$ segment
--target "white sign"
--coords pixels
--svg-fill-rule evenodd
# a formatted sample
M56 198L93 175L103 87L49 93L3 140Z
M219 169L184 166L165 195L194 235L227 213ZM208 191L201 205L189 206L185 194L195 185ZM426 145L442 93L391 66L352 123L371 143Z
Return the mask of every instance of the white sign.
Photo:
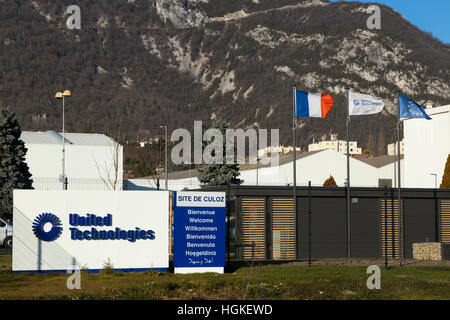
M179 207L226 207L225 198L225 192L204 192L186 191L182 191L176 193L176 205Z
M181 191L175 193L174 232L174 269L175 273L190 273L209 272L224 273L225 261L225 231L226 227L225 218L225 211L226 205L225 192L201 192Z
M169 263L168 253L169 245L169 191L62 191L14 190L13 235L13 271L61 271L72 270L74 266L94 271L107 267L123 270L167 270Z

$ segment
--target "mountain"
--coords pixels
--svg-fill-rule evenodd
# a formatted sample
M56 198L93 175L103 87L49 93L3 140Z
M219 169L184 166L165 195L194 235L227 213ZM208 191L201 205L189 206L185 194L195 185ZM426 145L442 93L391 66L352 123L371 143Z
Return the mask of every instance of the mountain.
M396 140L396 95L398 90L424 105L430 102L435 106L450 103L450 47L415 27L393 9L381 5L381 30L369 30L366 26L368 4L356 2L331 2L323 0L189 0L77 0L81 13L81 30L71 30L66 27L66 8L74 1L4 0L0 3L0 102L11 106L18 116L23 130L62 130L62 102L53 98L57 90L72 89L73 96L66 99L65 124L68 131L94 131L116 136L120 126L122 139L132 141L155 124L167 124L170 131L177 128L193 129L193 120L202 120L207 128L215 118L223 118L234 128L279 128L281 143L290 144L292 140L292 84L305 91L331 93L335 98L335 104L326 119L299 119L297 143L305 148L314 138L318 139L333 133L345 138L346 88L382 97L388 105L381 115L352 117L350 129L351 139L384 154L384 145Z

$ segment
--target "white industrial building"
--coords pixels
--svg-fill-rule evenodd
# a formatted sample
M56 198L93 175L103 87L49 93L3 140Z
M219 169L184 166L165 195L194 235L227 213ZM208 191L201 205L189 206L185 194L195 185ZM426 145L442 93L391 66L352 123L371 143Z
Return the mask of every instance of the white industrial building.
M400 145L403 150L401 154L401 187L406 188L439 188L447 159L450 153L450 105L441 106L433 108L428 104L425 110L432 120L420 119L411 119L403 120L403 139ZM345 186L346 178L346 156L337 151L339 142L331 139L330 142L334 142L333 146L324 144L325 149L297 154L297 185L307 185L308 181L317 186L321 185L331 174L339 186ZM398 157L393 149L394 143L391 147L391 155L358 160L350 157L351 175L351 187L381 187L386 185L398 188ZM280 155L280 162L279 167L261 167L257 169L255 165L242 165L239 178L245 181L242 185L265 185L280 186L292 185L292 154ZM200 187L195 169L187 172L180 172L169 174L169 188L175 190ZM137 185L156 187L156 179L132 180ZM164 176L160 176L161 187L164 183Z
M122 146L109 137L102 134L72 133L65 133L65 173L68 178L68 190L121 190L123 186L123 150ZM29 167L33 182L33 187L38 190L62 190L62 183L59 178L62 173L62 144L63 138L62 134L53 131L39 132L30 132L24 131L20 137L28 150L25 160Z
M328 149L319 151L297 153L296 167L297 173L297 186L306 186L310 180L313 186L322 186L326 179L333 176L338 186L345 186L347 175L347 156L333 150ZM397 162L395 156L385 156L360 160L350 157L350 181L352 187L363 187L396 186ZM239 178L244 181L242 185L281 186L293 185L293 153L279 156L279 166L274 167L251 164L241 165ZM179 172L169 173L168 186L170 190L179 190L200 188L196 170L188 170ZM129 189L138 189L147 187L155 188L159 177L160 188L164 188L165 176L161 176L129 180ZM403 159L400 164L403 168Z
M141 190L156 189L158 181L161 189L165 186L165 176L131 179L123 183L123 151L120 145L116 151L116 142L103 134L90 134L66 133L66 173L68 177L68 189L77 190ZM450 150L450 105L425 109L433 120L417 119L404 120L404 152L401 156L401 186L407 188L432 188L439 187ZM36 189L61 190L63 184L57 180L62 172L62 134L51 131L46 132L22 132L22 138L28 150L26 160L34 181L33 185ZM346 155L332 149L307 152L297 152L297 185L306 186L310 180L313 186L321 186L329 176L333 176L338 186L346 186L347 162ZM350 158L351 187L369 187L398 186L398 168L397 155L361 159ZM243 185L284 186L293 185L293 152L280 155L278 167L251 164L241 165L239 178L243 180ZM200 187L196 170L169 173L168 186L170 190L196 189ZM117 159L117 166L113 165Z
M404 125L405 157L405 187L430 188L439 188L442 178L447 158L450 153L450 105L446 105L438 107L425 109L426 113L432 118L431 120L421 119L410 119L402 121Z

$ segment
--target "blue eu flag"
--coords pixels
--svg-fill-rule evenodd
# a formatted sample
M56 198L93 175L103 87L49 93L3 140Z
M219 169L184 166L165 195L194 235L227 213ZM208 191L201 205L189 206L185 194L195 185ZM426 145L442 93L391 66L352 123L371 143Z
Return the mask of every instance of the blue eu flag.
M430 120L432 119L426 114L426 113L422 107L412 100L402 95L399 95L398 102L399 114L399 118L401 119L420 118L424 118Z

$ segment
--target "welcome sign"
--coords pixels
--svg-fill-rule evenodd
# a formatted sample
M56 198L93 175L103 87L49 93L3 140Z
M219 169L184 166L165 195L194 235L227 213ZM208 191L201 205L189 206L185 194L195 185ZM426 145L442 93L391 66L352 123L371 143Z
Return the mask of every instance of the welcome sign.
M212 272L223 273L225 264L225 213L226 201L224 192L195 192L183 191L175 193L174 234L174 261L175 273Z
M72 270L76 268L86 268L92 271L98 271L107 265L115 269L136 271L145 270L166 270L169 265L169 212L169 191L55 191L14 190L13 235L13 271L47 272Z

